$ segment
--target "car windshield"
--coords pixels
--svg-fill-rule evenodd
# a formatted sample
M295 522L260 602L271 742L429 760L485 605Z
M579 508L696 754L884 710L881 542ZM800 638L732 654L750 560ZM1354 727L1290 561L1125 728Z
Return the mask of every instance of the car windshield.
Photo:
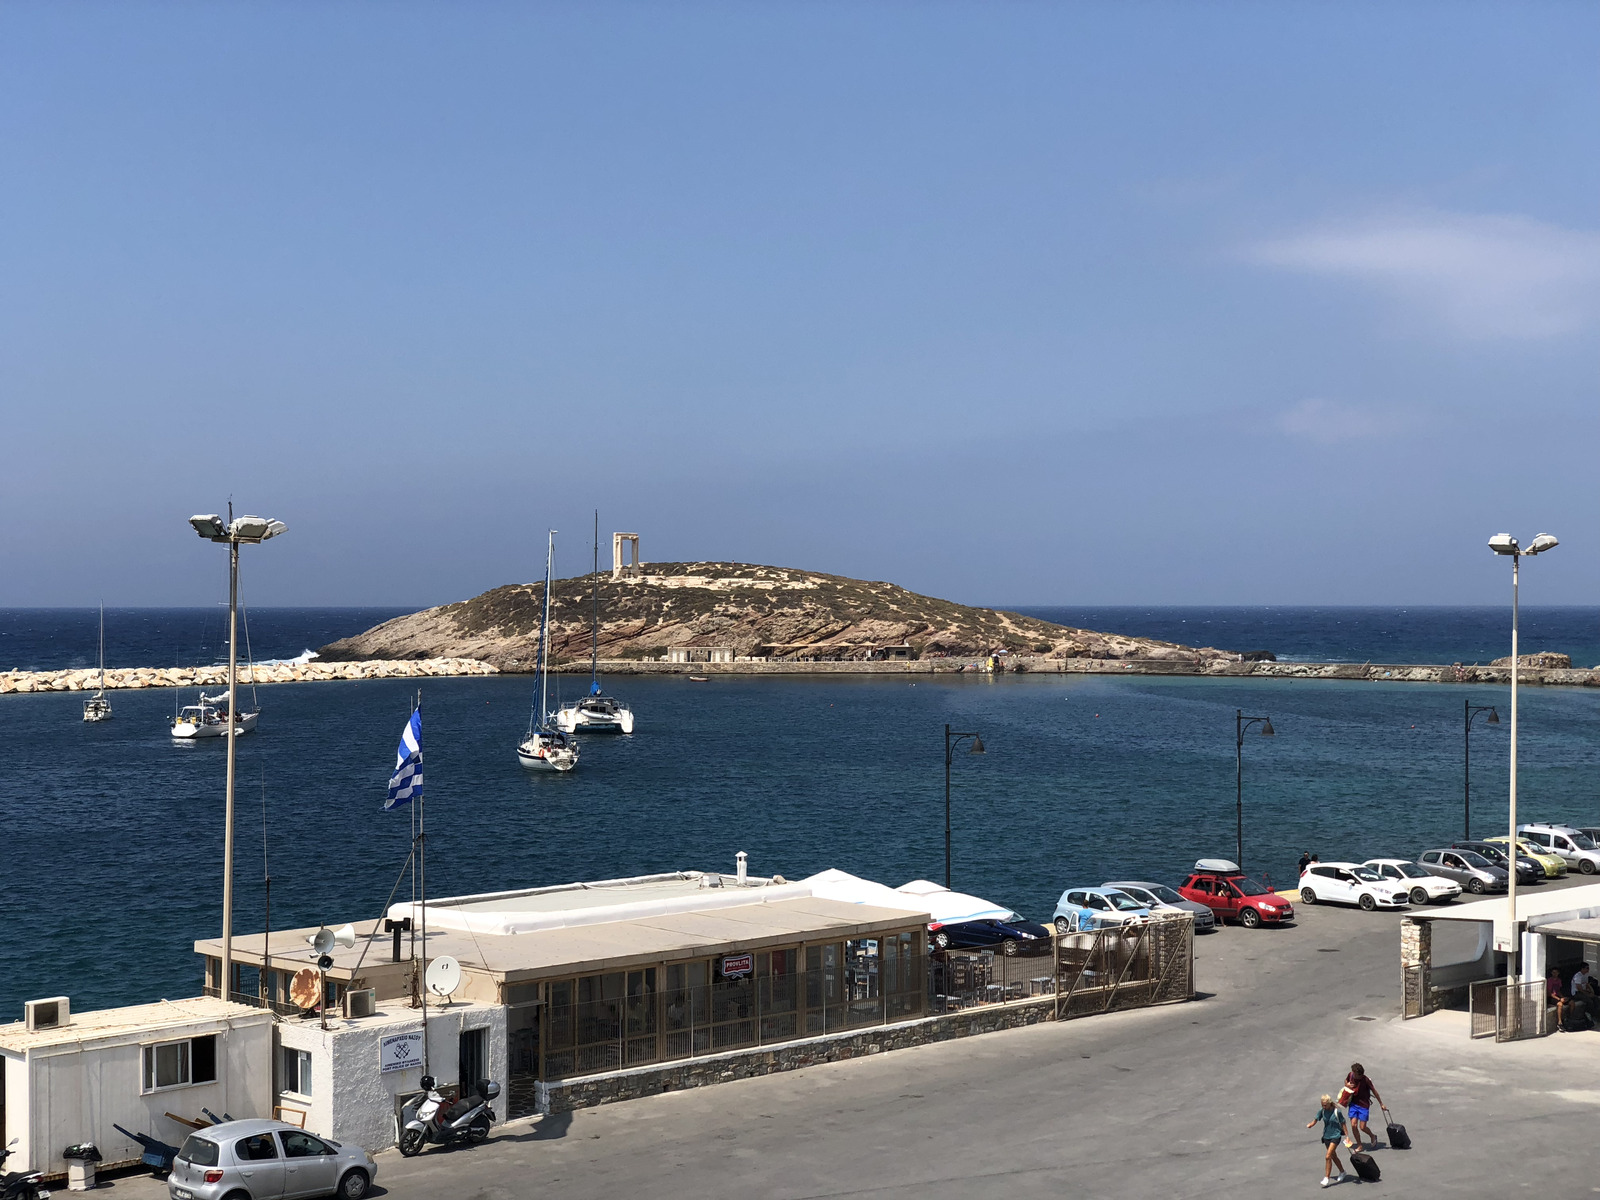
M1375 870L1363 866L1352 868L1351 873L1357 879L1364 882L1376 882L1381 880L1381 876Z
M1158 900L1170 904L1183 904L1183 898L1171 888L1164 885L1156 885L1146 890Z
M1136 900L1127 894L1115 891L1107 892L1106 897L1117 911L1129 911L1138 910L1144 907Z
M1456 852L1467 865L1480 868L1487 868L1492 865L1480 854L1467 850L1461 850Z
M1273 894L1271 890L1255 880L1245 877L1236 877L1229 880L1242 895L1249 896L1268 895Z
M1425 879L1430 878L1429 874L1416 865L1408 863L1394 864L1395 869L1404 877L1408 878Z
M1568 834L1569 839L1576 848L1583 850L1592 850L1596 849L1596 843L1587 835L1580 833Z

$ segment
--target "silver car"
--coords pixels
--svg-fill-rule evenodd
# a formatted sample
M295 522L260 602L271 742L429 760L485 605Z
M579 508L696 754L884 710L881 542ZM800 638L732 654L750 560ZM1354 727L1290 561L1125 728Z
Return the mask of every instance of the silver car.
M339 1144L278 1120L252 1119L226 1122L197 1131L186 1139L176 1157L168 1180L169 1198L178 1200L278 1200L335 1195L344 1200L359 1200L367 1195L376 1174L376 1163L364 1149Z
M1193 914L1195 933L1215 931L1216 923L1215 913L1207 906L1195 901L1187 900L1168 886L1146 881L1112 882L1104 884L1105 888L1121 891L1131 896L1153 912L1177 910Z
M1507 872L1473 851L1462 849L1436 849L1422 852L1418 859L1418 865L1428 873L1454 880L1471 893L1503 892L1508 889Z

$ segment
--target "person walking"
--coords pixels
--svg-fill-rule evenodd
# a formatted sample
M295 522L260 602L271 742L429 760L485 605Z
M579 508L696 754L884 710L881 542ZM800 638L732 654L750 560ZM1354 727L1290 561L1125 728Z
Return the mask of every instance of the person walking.
M1321 1125L1321 1139L1324 1146L1324 1176L1321 1182L1322 1187L1328 1187L1335 1179L1335 1169L1338 1178L1342 1180L1345 1174L1344 1166L1338 1155L1339 1144L1345 1133L1346 1123L1344 1115L1340 1113L1331 1095L1325 1094L1321 1097L1320 1108L1307 1126L1308 1130Z
M1381 1107L1381 1098L1371 1079L1365 1073L1361 1062L1352 1063L1351 1070L1345 1082L1349 1095L1347 1110L1352 1141L1346 1143L1354 1150L1362 1150L1362 1136L1363 1130L1371 1139L1371 1148L1377 1146L1378 1140L1368 1124L1372 1100L1376 1097Z

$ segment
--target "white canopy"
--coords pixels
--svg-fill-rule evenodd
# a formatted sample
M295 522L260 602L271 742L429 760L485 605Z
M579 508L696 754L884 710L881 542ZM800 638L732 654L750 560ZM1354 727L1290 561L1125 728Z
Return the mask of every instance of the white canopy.
M972 920L1016 918L1013 911L981 898L948 890L927 880L913 880L898 889L863 879L837 869L829 869L800 881L816 897L888 908L925 909L935 922L952 923Z

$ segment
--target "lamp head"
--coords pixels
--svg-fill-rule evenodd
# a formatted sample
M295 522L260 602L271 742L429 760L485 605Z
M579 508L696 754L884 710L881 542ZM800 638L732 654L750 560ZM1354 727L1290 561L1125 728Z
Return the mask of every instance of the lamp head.
M1500 720L1496 709L1491 707L1485 723L1492 724L1499 724Z
M220 516L215 514L206 515L201 514L190 517L189 522L199 536L212 540L227 540L227 530Z
M1275 730L1271 722L1270 718L1264 718L1260 732L1262 736L1275 736Z
M286 525L280 521L251 515L236 518L228 527L228 533L231 539L249 543L260 543L286 531Z
M973 740L969 753L974 754L984 754L986 751L981 736L975 734Z
M1518 553L1518 543L1509 533L1499 533L1489 539L1488 545L1495 553L1505 555L1514 555Z
M1536 555L1544 552L1558 545L1558 540L1553 536L1546 533L1539 533L1523 554Z

